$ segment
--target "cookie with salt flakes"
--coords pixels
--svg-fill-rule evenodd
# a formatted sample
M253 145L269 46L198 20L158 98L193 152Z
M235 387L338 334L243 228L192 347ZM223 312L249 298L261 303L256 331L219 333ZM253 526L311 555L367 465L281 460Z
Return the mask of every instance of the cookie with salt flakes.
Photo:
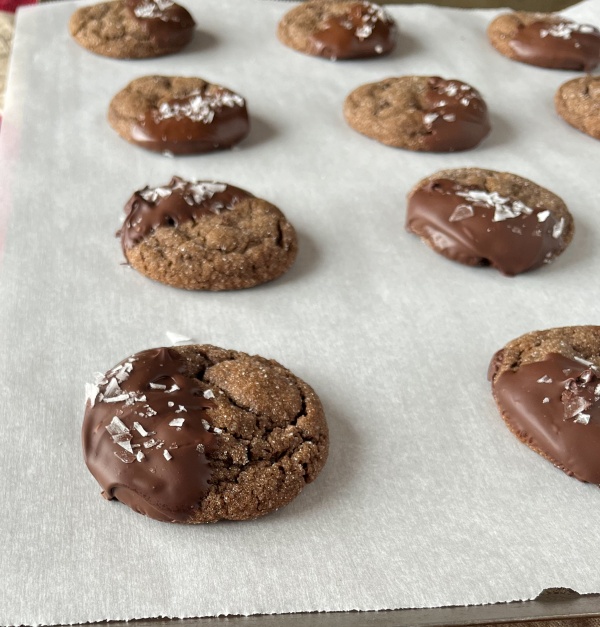
M100 485L104 498L121 502L137 512L160 521L192 524L257 518L288 504L320 473L327 459L329 436L322 405L311 387L275 361L208 345L191 345L147 350L127 358L86 386L87 397L82 434L85 461L91 473Z
M278 26L277 36L283 44L305 54L336 60L368 58L387 54L394 48L396 39L396 24L389 14L379 5L366 1L313 0L301 4L285 14Z
M471 149L478 145L488 134L491 127L486 103L479 92L471 86L459 80L424 76L402 76L359 86L347 96L344 105L344 115L348 124L356 131L389 146L417 151L436 152L451 152Z
M418 182L408 196L406 223L407 230L417 235L432 249L449 259L469 266L491 266L509 277L534 269L551 262L566 249L573 236L574 228L573 219L564 202L557 195L527 179L514 174L474 168L463 168L440 171Z
M175 155L199 154L232 147L244 139L249 134L250 124L245 99L239 94L223 86L214 84L197 77L179 77L152 75L135 79L113 97L109 105L108 120L112 128L125 140L145 149Z
M279 209L265 200L254 197L251 193L229 184L211 181L187 181L175 176L168 184L157 187L147 187L134 193L125 207L126 217L119 233L124 254L129 264L140 273L159 282L183 289L216 291L248 288L276 279L287 271L295 260L298 246L295 230Z
M516 11L511 13L499 15L490 23L487 32L490 43L503 55L513 60L543 68L591 71L600 63L600 31L592 25L578 23L565 17L556 14Z
M97 54L118 59L140 59L156 57L175 53L184 48L193 38L195 27L195 21L189 12L183 7L170 0L115 0L78 8L70 18L69 27L71 35L78 44L90 51Z
M491 382L493 395L501 415L510 430L518 439L566 473L582 481L600 485L600 352L600 326L575 326L536 331L524 335L510 342L492 357L488 375Z

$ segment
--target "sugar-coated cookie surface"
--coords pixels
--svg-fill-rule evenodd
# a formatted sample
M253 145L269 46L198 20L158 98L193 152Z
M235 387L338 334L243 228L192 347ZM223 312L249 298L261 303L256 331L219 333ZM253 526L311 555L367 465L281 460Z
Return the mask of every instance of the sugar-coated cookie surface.
M231 147L245 138L249 132L250 126L245 100L242 96L225 87L209 83L201 78L189 77L145 76L134 80L113 97L109 107L108 120L115 131L124 139L145 149L176 154L188 154L203 153Z
M488 373L494 397L503 418L510 430L525 444L568 474L584 482L600 484L600 360L600 326L575 326L538 331L526 334L510 342L493 356Z
M440 171L420 181L408 195L406 230L417 235L431 248L449 259L471 266L491 266L510 277L537 268L550 262L565 250L573 236L574 226L572 217L563 201L553 193L520 176L476 168L464 168Z
M210 181L187 181L175 176L168 184L157 187L147 187L134 193L125 208L126 217L120 232L123 251L129 264L140 273L162 283L189 290L228 290L252 287L273 280L287 271L294 262L297 252L297 240L295 230L278 208L268 202L229 184Z
M333 60L373 57L389 53L394 47L396 39L396 26L394 20L379 5L363 0L314 0L303 3L287 12L279 23L277 34L282 43L300 52Z
M600 31L592 25L580 24L556 14L516 11L512 13L500 15L490 23L487 33L491 44L502 54L514 60L532 65L547 68L592 71L600 62Z
M344 114L347 122L354 130L387 145L416 151L447 152L467 150L478 145L489 134L490 126L487 105L477 90L467 84L455 79L448 80L438 77L416 76L404 76L391 78L358 87L346 97L344 108Z
M564 120L577 129L596 139L600 139L600 76L589 75L568 81L560 86L555 96L555 106L558 113Z
M178 52L192 40L196 22L185 8L169 0L114 0L77 9L70 19L69 30L75 41L85 48L97 54L120 59L136 59L156 57Z
M256 518L286 505L316 478L326 462L328 451L328 429L320 401L312 389L277 362L260 357L207 345L193 345L174 348L157 348L138 353L124 360L105 374L98 374L94 383L86 386L87 397L82 435L85 463L102 488L103 497L120 501L140 513L164 522L199 523Z

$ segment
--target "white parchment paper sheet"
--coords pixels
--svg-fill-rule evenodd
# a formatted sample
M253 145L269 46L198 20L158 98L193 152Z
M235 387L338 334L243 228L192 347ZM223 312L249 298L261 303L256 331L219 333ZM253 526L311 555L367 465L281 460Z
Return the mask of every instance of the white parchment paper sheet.
M93 56L70 40L66 25L75 5L69 1L20 11L0 143L1 208L8 225L0 279L0 475L3 493L0 521L0 624L60 623L149 617L395 608L488 603L535 597L545 587L566 586L583 593L600 592L600 489L568 478L517 441L506 429L492 401L485 373L492 353L513 337L537 328L600 322L599 143L569 127L553 113L553 93L572 73L543 70L511 62L495 52L485 40L485 26L496 13L415 6L390 7L402 31L398 48L390 57L361 62L333 63L301 55L280 45L273 33L288 4L243 0L187 1L200 27L197 37L182 55L131 63ZM133 352L166 343L167 329L199 340L275 358L313 385L322 398L331 428L331 458L321 477L289 507L258 521L190 527L157 523L103 498L83 462L79 443L85 381ZM116 232L124 204L135 188L166 183L172 175L229 181L279 205L298 229L301 249L297 263L284 278L263 287L232 293L187 293L156 284L123 266ZM416 181L442 167L479 166L516 172L552 189L566 200L576 218L577 232L571 248L551 266L511 279L486 269L467 268L444 260L403 230L406 193ZM111 130L105 120L109 99L134 77L151 73L198 75L236 89L247 98L253 119L253 133L236 151L172 160L128 145ZM388 148L353 132L342 119L342 101L358 84L403 74L437 74L470 82L482 91L492 111L493 132L477 150L453 155L419 154ZM600 24L600 6L593 0L565 13L583 21Z

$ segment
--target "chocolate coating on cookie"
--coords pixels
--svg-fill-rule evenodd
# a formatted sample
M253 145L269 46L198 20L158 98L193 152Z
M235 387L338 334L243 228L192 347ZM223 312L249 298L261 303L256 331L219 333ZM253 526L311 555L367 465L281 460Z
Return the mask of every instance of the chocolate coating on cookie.
M448 80L437 77L406 76L395 78L389 78L379 82L360 86L347 96L344 107L344 114L348 123L354 130L388 145L417 151L440 152L462 151L476 147L491 130L487 105L477 90L460 80Z
M516 12L499 16L488 26L488 36L493 46L500 52L511 59L528 64L546 68L591 71L600 63L600 31L592 25L580 24L555 14Z
M600 484L600 351L600 327L585 326L552 329L527 334L511 342L493 357L489 375L495 400L503 418L512 432L523 442L568 474L582 481Z
M169 184L161 187L153 188L147 187L135 193L125 207L126 218L120 232L122 246L124 251L132 248L161 226L177 227L183 223L196 221L203 215L211 213L216 214L233 209L238 202L243 199L253 198L252 194L231 185L207 181L187 181L179 177L174 177Z
M316 478L326 461L328 448L328 430L319 399L310 387L274 361L205 345L154 349L133 355L86 387L87 399L82 436L86 464L102 488L105 498L121 501L138 512L161 521L195 523L256 518L288 503L299 494L305 485Z
M90 51L105 56L123 59L149 58L178 52L190 42L194 35L195 23L189 12L183 7L169 0L116 0L79 8L71 18L69 26L71 34L78 43Z
M169 184L153 188L147 187L134 193L125 208L126 217L120 233L124 253L131 266L147 277L175 287L193 290L223 290L247 288L275 279L289 269L296 257L297 245L295 230L278 208L263 200L255 197L250 193L228 184L211 181L187 181L175 176Z
M305 3L289 11L280 22L278 29L279 39L286 45L306 54L337 60L371 57L389 53L395 47L396 31L395 22L379 5L366 1L314 1Z
M600 77L590 75L569 81L560 86L555 96L555 106L559 115L573 127L596 139L600 139Z
M227 88L209 83L199 78L148 76L134 80L113 98L110 104L108 118L112 127L126 140L149 150L177 154L196 154L231 147L246 137L249 131L249 118L244 98Z
M203 391L197 379L186 375L186 363L174 349L163 348L143 352L123 361L105 375L92 387L84 421L82 437L86 464L103 489L104 498L119 500L138 512L159 520L184 522L191 518L201 499L207 493L210 470L206 456L215 449L217 436L209 431L209 411L216 404L203 397Z
M406 229L417 235L435 251L454 261L473 266L493 266L508 277L537 268L550 262L566 248L573 235L573 221L561 198L525 179L512 174L473 168L441 171L419 182L411 192L408 199Z

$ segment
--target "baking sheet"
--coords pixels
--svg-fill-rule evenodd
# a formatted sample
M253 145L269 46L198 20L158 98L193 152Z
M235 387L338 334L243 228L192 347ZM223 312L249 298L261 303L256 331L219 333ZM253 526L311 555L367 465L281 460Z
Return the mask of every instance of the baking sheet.
M490 356L509 339L536 328L598 322L598 144L557 119L551 101L557 86L576 74L543 70L509 62L491 49L482 34L495 11L466 11L420 6L389 7L402 31L398 48L390 58L336 64L303 56L278 44L274 26L290 5L253 0L188 2L201 31L185 53L156 60L121 62L93 56L70 41L65 25L77 3L67 2L20 10L0 145L0 205L7 232L0 274L0 473L5 491L0 533L0 624L45 624L140 618L383 609L490 603L532 598L548 587L568 587L583 593L600 592L600 548L594 538L600 522L600 490L567 477L516 441L498 417L485 376ZM105 503L82 461L79 440L85 382L132 352L167 343L166 331L175 331L206 342L275 358L311 384L321 396L331 427L331 454L323 474L291 505L261 520L189 528L150 521L115 503ZM125 203L134 189L167 182L172 175L229 181L277 204L298 229L301 249L296 265L280 280L252 290L212 294L182 292L149 281L123 265L115 232ZM440 258L403 230L405 195L416 181L442 167L477 166L514 171L562 195L575 217L577 230L572 246L552 265L511 280L488 269L465 268ZM109 100L131 79L149 73L197 75L236 89L247 98L253 121L252 134L237 150L178 159L147 153L120 140L104 121ZM349 130L340 111L345 94L362 83L402 74L436 74L469 82L481 90L492 111L493 132L477 150L453 155L417 154L385 147ZM574 18L599 24L600 8L591 0L565 12Z

